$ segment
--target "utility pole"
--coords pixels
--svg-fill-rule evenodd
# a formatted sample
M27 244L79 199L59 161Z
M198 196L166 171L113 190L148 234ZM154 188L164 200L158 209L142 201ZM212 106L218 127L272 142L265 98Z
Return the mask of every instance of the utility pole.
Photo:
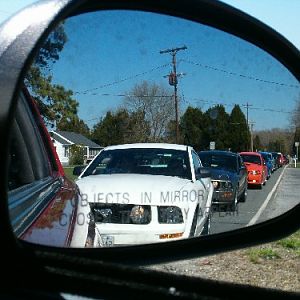
M174 94L175 110L175 114L176 132L176 143L178 143L179 139L179 126L178 107L178 101L177 92L178 78L176 64L176 55L178 51L182 50L186 50L188 48L185 46L181 47L180 47L163 50L160 51L160 54L170 53L172 56L172 60L173 70L169 75L169 84L172 86L174 86Z
M249 114L248 110L249 112L249 107L254 106L252 105L247 102L246 105L242 105L245 107L246 107L246 118L247 126L249 126Z
M252 131L251 132L252 128L249 127L249 107L253 106L247 102L246 104L242 105L242 106L246 108L246 121L247 129L250 130L250 136L251 134L250 138L251 142L250 149L254 149L253 148L253 144ZM247 145L248 150L249 148L248 146L250 145ZM250 150L252 151L254 150Z
M249 122L250 128L250 140L251 142L250 149L252 153L254 151L253 147L254 149L253 140L253 127L255 123L256 122Z

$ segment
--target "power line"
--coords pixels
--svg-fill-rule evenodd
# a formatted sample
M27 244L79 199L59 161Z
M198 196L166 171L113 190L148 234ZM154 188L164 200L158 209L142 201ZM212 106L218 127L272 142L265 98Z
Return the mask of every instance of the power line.
M197 66L215 71L224 73L233 76L255 81L274 85L287 87L291 88L295 88L299 89L299 85L292 85L279 82L271 81L266 80L247 75L237 73L222 69L217 67L204 64L195 62L188 60L182 59L178 62L183 62L191 64ZM82 91L75 91L74 94L75 95L81 94L86 95L86 94L93 95L97 95L99 94L90 93L90 92L119 84L129 80L131 80L144 75L151 73L155 71L166 67L172 65L172 63L169 63L156 67L144 72L136 74L132 76L126 77L122 79L109 83L104 84L94 88L89 89ZM173 49L168 49L166 50L162 50L165 51L171 50ZM164 53L168 53L166 52L161 52Z
M120 80L105 84L102 85L91 89L89 89L82 91L77 91L73 93L76 94L87 94L92 91L98 90L103 88L108 87L122 83L126 81L131 80L138 77L151 73L155 71L166 67L172 65L169 63L151 69L147 71L131 76L121 79Z
M280 86L299 89L300 88L299 85L295 85L278 82L272 81L270 81L263 79L247 75L241 74L216 67L200 63L197 63L189 60L181 59L180 61L188 63L192 65L194 65L199 66L203 68L208 69L215 71L224 73L229 75L238 77L254 81L270 84Z
M118 97L139 98L137 97L144 98L171 98L174 96L172 95L137 95L123 94L119 94L101 93L92 93L88 95L95 96L103 96Z
M208 104L215 105L220 105L233 107L233 106L237 105L245 107L246 106L245 104L235 103L228 103L217 101L208 100L200 98L189 98L185 96L183 96L184 102L188 104L193 104L192 101L196 101L201 102ZM135 97L156 98L171 98L174 96L172 95L137 95L123 94L97 93L93 93L90 95L95 96L99 96L122 97L137 98ZM281 113L288 114L292 114L296 112L292 111L288 111L272 109L264 107L256 107L248 105L248 109L251 110L261 110L267 112Z
M192 104L192 100L194 103L195 101L202 102L206 104L215 105L222 105L228 107L228 106L232 107L236 105L246 107L247 104L233 103L227 103L219 101L215 101L199 98L191 98L185 97L185 102L191 104ZM281 113L288 114L292 114L295 112L291 111L288 111L272 109L264 107L250 106L250 103L248 106L249 111L250 110L260 110L268 112Z

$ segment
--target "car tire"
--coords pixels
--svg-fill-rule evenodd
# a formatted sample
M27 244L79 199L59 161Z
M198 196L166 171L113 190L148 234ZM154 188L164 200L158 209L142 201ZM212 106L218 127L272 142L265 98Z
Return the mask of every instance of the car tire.
M228 210L233 212L236 211L238 203L238 192L236 191L233 202L229 205L228 206Z
M245 202L246 201L248 192L247 185L246 185L242 194L239 200L239 202Z

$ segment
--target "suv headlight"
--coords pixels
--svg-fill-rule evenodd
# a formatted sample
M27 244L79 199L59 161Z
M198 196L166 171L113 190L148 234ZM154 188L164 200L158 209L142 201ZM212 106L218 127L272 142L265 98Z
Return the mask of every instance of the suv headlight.
M158 221L159 223L168 224L176 224L183 223L183 218L182 211L179 207L173 206L161 206L159 207L158 208Z
M233 187L232 183L230 182L232 181L222 181L212 180L212 183L215 190L225 190L232 189Z

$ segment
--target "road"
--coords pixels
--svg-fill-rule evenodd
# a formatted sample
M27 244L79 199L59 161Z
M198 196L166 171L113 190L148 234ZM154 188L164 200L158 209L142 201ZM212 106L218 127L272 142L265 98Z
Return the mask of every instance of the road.
M273 189L284 169L280 168L273 173L270 179L266 182L265 186L261 189L249 187L248 190L248 196L246 202L242 203L238 203L237 211L233 212L225 211L221 209L218 209L212 213L211 228L211 234L223 232L232 230L247 226L250 222L250 224L261 221L261 216L257 214L260 209L264 204L265 200L269 197L269 201L267 207L271 206L274 199L275 194L276 196L276 189L271 197L271 192ZM264 215L264 210L261 208L261 215Z

